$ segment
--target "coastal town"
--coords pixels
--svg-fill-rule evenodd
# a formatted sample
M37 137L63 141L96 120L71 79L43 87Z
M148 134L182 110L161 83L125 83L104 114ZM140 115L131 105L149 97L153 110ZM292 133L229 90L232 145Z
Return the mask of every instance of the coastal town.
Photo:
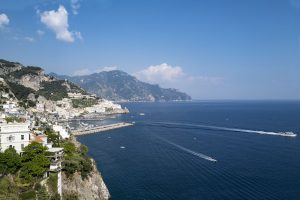
M66 169L66 174L75 173L70 169L74 163L72 159L68 157L78 150L85 160L87 160L85 147L77 142L74 136L83 133L102 131L99 129L108 130L131 125L123 123L106 127L94 127L89 129L88 127L82 127L78 130L72 130L68 122L73 120L105 118L106 115L128 113L128 109L120 107L121 105L96 97L96 95L76 93L68 93L68 97L55 101L48 100L42 96L38 96L36 105L32 107L23 106L19 100L8 90L5 89L0 91L0 177L11 174L1 169L6 164L4 158L5 153L12 152L20 156L21 160L28 155L28 151L38 148L44 149L44 154L47 161L43 171L41 169L42 174L32 174L32 177L27 177L22 175L22 171L25 166L20 165L20 172L15 171L16 176L22 180L22 184L31 184L35 179L34 184L39 183L46 193L53 191L56 196L50 195L54 199L61 199L66 196L63 190L62 170ZM55 178L55 188L49 189L47 182L54 176ZM4 79L0 78L0 86L6 86ZM0 199L7 199L8 196L0 194ZM33 196L38 195L37 189ZM82 168L81 175L86 170ZM87 161L91 169L91 163ZM110 194L107 192L107 199Z

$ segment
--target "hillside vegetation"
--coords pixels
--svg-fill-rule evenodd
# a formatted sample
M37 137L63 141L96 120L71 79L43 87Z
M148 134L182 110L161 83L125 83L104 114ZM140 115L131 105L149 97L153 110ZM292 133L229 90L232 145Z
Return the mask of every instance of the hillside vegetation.
M84 90L80 88L73 83L63 80L58 80L51 76L44 74L43 69L39 67L31 66L24 66L20 63L7 61L0 58L0 76L4 79L8 86L8 88L15 96L19 101L24 102L28 105L28 96L33 93L37 100L38 95L45 97L46 99L55 101L60 100L68 96L68 92L87 94ZM29 102L29 105L35 106L35 102Z

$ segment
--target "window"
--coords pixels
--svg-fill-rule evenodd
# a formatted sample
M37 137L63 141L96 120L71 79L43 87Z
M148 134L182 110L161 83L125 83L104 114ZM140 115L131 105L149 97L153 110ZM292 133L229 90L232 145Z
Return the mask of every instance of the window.
M24 140L24 135L21 135L21 140Z
M24 147L24 144L21 144L21 148L23 151Z
M7 136L7 141L11 142L11 141L15 140L15 137L11 135L8 137Z
M12 145L9 145L9 148L12 148Z

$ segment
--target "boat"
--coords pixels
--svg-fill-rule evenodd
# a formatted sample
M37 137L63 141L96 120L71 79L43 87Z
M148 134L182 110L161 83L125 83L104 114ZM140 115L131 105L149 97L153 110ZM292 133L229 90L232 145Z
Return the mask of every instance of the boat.
M146 115L143 113L138 114L141 116L142 116Z
M292 132L280 132L279 134L282 136L295 137L298 135Z

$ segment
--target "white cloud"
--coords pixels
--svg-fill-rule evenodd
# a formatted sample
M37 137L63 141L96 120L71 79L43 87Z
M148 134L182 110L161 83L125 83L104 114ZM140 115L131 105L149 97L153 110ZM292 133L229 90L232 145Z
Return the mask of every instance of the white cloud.
M135 76L140 80L146 82L153 84L158 84L162 87L167 88L175 88L187 92L191 94L196 93L195 91L199 88L217 88L221 86L224 82L222 77L211 76L205 75L192 75L185 73L183 69L179 66L174 67L165 63L159 65L151 66L133 74Z
M81 69L77 70L72 74L75 76L79 76L88 75L92 74L91 70L90 70L86 68L85 69Z
M112 71L117 69L117 67L115 66L105 66L107 67L100 68L93 70L91 70L87 68L77 70L72 74L75 76L80 76L89 75L95 73L97 73L105 71Z
M80 32L74 32L74 34L79 40L83 40L83 38Z
M8 25L10 21L7 15L3 13L1 14L0 15L0 28L4 28L4 26Z
M78 14L78 10L80 7L79 0L71 0L70 4L71 2L71 5L72 11L74 15L77 15Z
M159 65L154 65L135 73L135 76L141 80L152 82L171 81L183 76L184 76L184 74L182 68L178 66L173 67L173 66L167 64L167 63L163 63Z
M109 66L101 68L95 70L94 73L97 73L105 71L110 71L117 70L117 67L115 66Z
M68 30L69 26L68 21L68 13L64 6L60 5L57 11L53 10L49 11L46 11L40 14L42 24L43 23L44 24L51 30L56 34L56 38L59 40L67 42L74 42L75 38L74 39L74 35L77 36L81 33L80 32L74 33Z
M32 37L25 37L24 39L29 42L34 42L35 39Z
M41 30L37 30L36 32L39 36L43 36L45 33L45 32Z

